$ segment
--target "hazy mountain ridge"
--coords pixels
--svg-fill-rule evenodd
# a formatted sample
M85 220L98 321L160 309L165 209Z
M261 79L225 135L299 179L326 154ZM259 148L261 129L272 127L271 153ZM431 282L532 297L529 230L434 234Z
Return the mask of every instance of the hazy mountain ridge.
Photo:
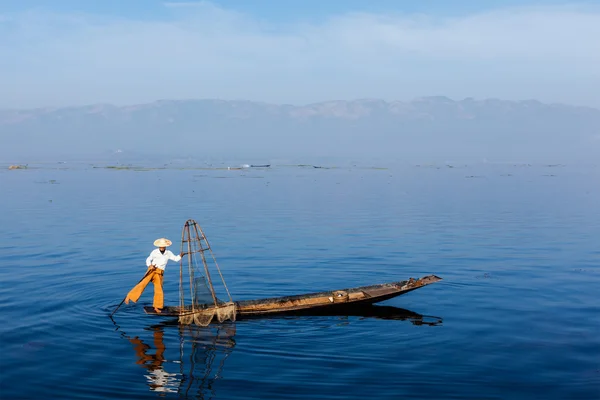
M145 104L122 106L99 104L75 107L43 108L24 110L0 110L0 136L6 144L0 154L15 155L89 152L122 148L150 152L213 152L276 155L358 155L366 153L370 155L404 156L420 154L425 157L433 156L488 157L518 155L523 158L529 153L551 157L566 156L572 157L597 155L600 142L600 111L594 108L542 103L534 100L512 101L494 99L476 100L469 98L457 101L442 96L421 98L408 102L368 99L328 101L304 105L271 104L251 101L205 100L162 100Z
M121 118L124 122L133 115L150 111L162 112L166 116L179 116L186 111L207 111L216 112L215 116L225 116L235 118L249 118L259 116L284 116L294 118L321 117L344 118L354 119L377 116L383 113L393 116L415 119L423 118L428 119L452 116L461 119L470 119L490 115L505 116L535 111L542 112L566 112L582 115L600 115L600 110L594 108L561 104L547 104L535 100L513 101L494 99L475 100L471 98L455 101L443 96L417 98L411 102L393 101L389 102L378 99L334 100L302 105L274 104L250 101L206 99L198 100L161 100L154 102L135 105L117 106L110 104L100 104L66 107L52 107L29 109L0 109L0 124L20 123L38 118L52 117L57 119L85 115L96 115L108 118Z

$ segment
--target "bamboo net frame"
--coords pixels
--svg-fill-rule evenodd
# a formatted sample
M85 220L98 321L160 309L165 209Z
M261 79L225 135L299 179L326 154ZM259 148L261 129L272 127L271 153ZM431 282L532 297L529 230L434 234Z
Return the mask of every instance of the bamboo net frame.
M179 296L180 300L178 320L180 324L187 325L195 324L201 326L207 326L215 319L220 323L226 320L235 321L237 310L219 267L211 247L203 231L197 222L188 218L182 230L181 251L184 255L180 261ZM229 301L225 302L218 299L210 274L206 252L208 252L220 277ZM196 275L203 275L208 284L207 288L210 293L212 302L208 303L199 301L198 279ZM188 281L184 278L184 258L187 258L187 273L189 280L189 294L191 303L186 305L185 287ZM202 268L198 259L201 259Z

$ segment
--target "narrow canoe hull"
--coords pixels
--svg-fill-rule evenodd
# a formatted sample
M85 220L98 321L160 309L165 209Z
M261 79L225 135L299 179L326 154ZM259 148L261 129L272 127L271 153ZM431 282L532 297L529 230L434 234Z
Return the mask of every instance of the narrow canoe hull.
M343 308L378 303L410 292L424 286L442 280L438 276L431 275L420 279L382 284L339 290L263 299L240 301L236 302L238 315L263 315L275 313L300 311L309 309L326 308Z
M388 283L331 291L318 292L299 295L268 298L256 300L244 300L235 302L236 310L236 318L282 314L299 313L310 311L333 311L370 305L403 295L417 289L442 280L442 279L434 275L429 275L416 280L412 278L405 281ZM146 306L143 310L148 314L167 316L178 316L180 312L180 306L166 306L159 315L152 307Z

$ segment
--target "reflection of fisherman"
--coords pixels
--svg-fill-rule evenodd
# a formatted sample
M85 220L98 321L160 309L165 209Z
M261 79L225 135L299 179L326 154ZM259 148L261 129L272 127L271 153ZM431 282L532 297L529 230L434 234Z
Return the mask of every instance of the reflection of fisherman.
M132 344L137 358L136 363L148 372L144 374L149 389L154 392L169 393L181 393L193 390L197 393L210 392L211 397L215 395L213 387L215 381L221 379L225 362L236 344L234 337L236 333L236 324L216 325L216 332L212 329L200 329L183 326L178 326L180 339L186 339L180 343L180 359L169 359L165 357L166 350L163 325L156 325L148 328L153 331L153 346L136 336L132 338L123 333L124 337ZM184 364L186 359L192 364L189 366L190 374L185 376L182 372L168 372L169 364ZM189 357L184 357L185 342L191 346ZM159 397L166 396L162 393ZM181 371L184 365L180 365ZM216 369L212 365L218 365ZM199 398L204 398L201 394Z
M163 306L164 299L162 287L164 271L169 260L177 262L181 260L183 253L176 256L169 250L165 249L173 243L170 240L163 238L155 240L154 245L159 248L152 251L146 261L148 269L144 278L126 295L125 303L129 305L129 299L136 303L147 285L152 281L154 285L154 293L153 306L156 312L160 313Z
M159 329L155 329L153 334L154 338L154 345L157 351L154 355L146 353L151 347L137 337L128 340L134 345L135 352L138 358L137 364L141 365L149 371L149 375L145 375L149 381L149 385L151 390L159 392L176 392L177 390L173 387L178 381L175 374L169 373L165 371L162 365L165 360L164 356L165 348L163 340L163 331Z

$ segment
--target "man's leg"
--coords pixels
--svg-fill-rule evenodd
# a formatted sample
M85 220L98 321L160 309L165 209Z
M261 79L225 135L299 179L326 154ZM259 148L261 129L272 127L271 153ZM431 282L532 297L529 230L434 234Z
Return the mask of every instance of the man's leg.
M163 282L163 274L159 272L156 272L151 280L154 284L154 293L153 306L158 313L163 307L164 298L162 286Z
M126 304L129 304L129 300L132 300L133 302L137 302L139 298L148 284L152 280L154 273L150 271L127 295L125 301Z

